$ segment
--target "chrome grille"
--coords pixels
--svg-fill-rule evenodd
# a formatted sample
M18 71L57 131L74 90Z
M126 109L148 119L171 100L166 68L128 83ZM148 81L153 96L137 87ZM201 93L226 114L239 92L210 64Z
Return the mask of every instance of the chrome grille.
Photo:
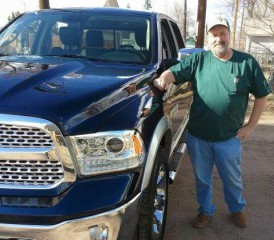
M40 186L44 186L51 185L59 181L63 178L64 174L62 166L58 160L16 160L0 160L0 184L15 184Z
M48 147L52 147L53 143L51 138L48 133L41 129L37 128L30 127L20 126L5 124L0 124L0 147L5 148L35 148Z
M58 189L58 192L61 192L68 188L76 179L76 174L71 156L66 139L58 127L48 120L35 117L24 116L5 114L0 114L0 189Z

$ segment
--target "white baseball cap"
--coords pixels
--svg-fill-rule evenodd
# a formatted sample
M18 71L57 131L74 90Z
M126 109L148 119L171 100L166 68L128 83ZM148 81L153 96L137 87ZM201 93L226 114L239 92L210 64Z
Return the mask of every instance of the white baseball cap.
M207 22L206 26L206 30L207 32L209 31L214 27L218 25L224 26L227 27L230 32L230 27L228 21L225 19L220 17L216 17L211 19Z

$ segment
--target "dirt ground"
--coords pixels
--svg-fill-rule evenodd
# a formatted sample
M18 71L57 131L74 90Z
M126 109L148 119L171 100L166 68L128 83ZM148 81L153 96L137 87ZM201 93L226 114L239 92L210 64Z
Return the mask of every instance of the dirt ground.
M169 202L166 229L164 240L274 240L274 96L272 95L269 99L268 103L256 129L250 139L243 143L243 160L242 164L244 187L244 195L247 202L246 211L250 225L246 228L242 229L236 226L232 223L231 218L223 199L222 183L215 168L213 173L214 189L214 202L217 207L217 210L210 225L205 229L194 229L191 225L192 220L197 214L196 210L198 206L196 202L194 179L192 168L187 154L183 160L178 175L174 183L169 186Z

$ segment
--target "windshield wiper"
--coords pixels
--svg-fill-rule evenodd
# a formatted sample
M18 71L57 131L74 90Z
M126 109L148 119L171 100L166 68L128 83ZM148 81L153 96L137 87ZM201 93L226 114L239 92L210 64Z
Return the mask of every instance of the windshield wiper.
M112 60L99 58L90 57L76 54L64 54L60 55L54 54L50 54L48 55L43 55L46 56L63 57L72 58L82 58L90 61L103 62L119 63L119 61Z
M84 58L91 61L106 62L117 63L121 63L119 61L108 59L100 58L96 58L84 56L79 56L82 58Z
M75 58L79 58L80 56L81 55L69 54L47 54L42 56L47 56L62 57Z

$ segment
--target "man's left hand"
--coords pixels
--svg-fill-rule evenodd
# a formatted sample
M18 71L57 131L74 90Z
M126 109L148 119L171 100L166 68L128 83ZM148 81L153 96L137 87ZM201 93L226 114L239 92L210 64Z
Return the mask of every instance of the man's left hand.
M251 127L247 125L245 125L241 128L238 131L236 137L242 141L244 141L248 140L250 136L254 130L255 129Z

